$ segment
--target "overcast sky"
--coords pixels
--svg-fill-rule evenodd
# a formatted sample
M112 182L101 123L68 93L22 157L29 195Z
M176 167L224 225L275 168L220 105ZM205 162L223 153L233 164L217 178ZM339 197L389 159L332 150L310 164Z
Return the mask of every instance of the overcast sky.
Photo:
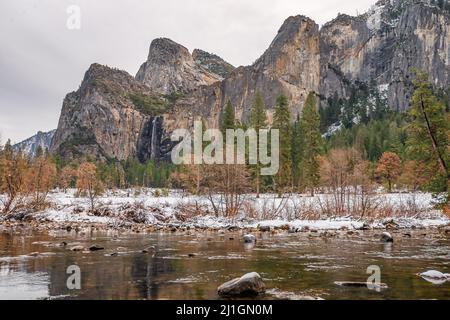
M215 53L236 66L250 64L258 58L270 44L284 20L291 15L303 14L313 19L321 25L335 17L339 12L353 15L366 11L376 0L369 0L176 0L0 0L0 134L3 144L8 137L15 143L33 135L39 130L46 131L56 128L64 96L68 93L77 89L85 72L91 63L96 62L119 68L135 75L139 67L146 59L151 40L158 37L168 37L192 50L198 48ZM66 11L70 5L77 5L81 10L81 29L69 30L66 25L69 15Z

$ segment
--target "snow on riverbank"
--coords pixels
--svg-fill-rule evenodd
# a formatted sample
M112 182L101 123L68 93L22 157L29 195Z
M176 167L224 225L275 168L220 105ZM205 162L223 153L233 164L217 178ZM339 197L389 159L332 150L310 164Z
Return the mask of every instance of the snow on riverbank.
M385 228L387 224L400 228L420 228L435 227L449 224L450 220L439 211L433 209L431 194L423 193L410 194L404 193L385 194L381 193L376 196L377 203L387 206L396 212L395 217L385 217L358 219L348 216L335 217L319 215L302 215L302 210L320 212L322 206L328 201L331 196L322 194L311 197L304 195L291 195L285 198L279 198L270 194L263 194L259 200L253 195L246 196L246 203L242 211L249 211L232 218L215 217L210 202L204 197L186 195L179 191L173 190L166 192L154 189L124 190L110 191L101 197L97 201L95 214L89 212L89 199L76 197L76 190L69 190L65 192L54 192L49 195L49 200L53 204L51 208L43 212L32 214L35 220L43 222L78 223L104 224L112 227L135 223L147 225L196 227L203 228L255 228L260 227L283 228L297 231L306 229L318 230L355 229L369 226L373 228ZM187 216L179 215L187 207L201 209L202 214ZM415 214L405 213L410 208L414 208Z

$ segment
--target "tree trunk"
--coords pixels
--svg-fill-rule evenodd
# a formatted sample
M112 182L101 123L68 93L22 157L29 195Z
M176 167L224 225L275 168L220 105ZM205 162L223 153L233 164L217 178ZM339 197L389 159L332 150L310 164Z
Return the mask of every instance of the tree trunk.
M260 176L259 171L257 171L256 182L256 198L260 198Z
M200 165L197 165L197 169L196 186L196 195L199 195L200 191Z
M439 160L439 164L440 168L447 177L448 180L450 177L445 161L438 147L437 141L432 132L431 127L425 108L424 104L423 97L421 97L421 109L423 116L424 116L427 128L428 134L431 140L433 148L437 155Z

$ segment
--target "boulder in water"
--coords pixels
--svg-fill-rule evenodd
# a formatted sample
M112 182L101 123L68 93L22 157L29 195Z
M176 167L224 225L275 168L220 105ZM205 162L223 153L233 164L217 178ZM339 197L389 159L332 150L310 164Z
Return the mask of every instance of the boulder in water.
M425 280L434 284L442 284L446 282L446 281L450 281L450 274L439 272L441 271L432 270L428 270L428 271L421 273L417 274Z
M256 238L255 236L251 234L247 234L246 236L245 234L243 238L245 243L256 243Z
M393 242L394 239L393 238L391 234L387 232L383 232L381 236L381 241L384 242Z
M260 294L265 292L265 285L260 275L256 272L252 272L246 274L239 278L236 278L225 283L218 287L218 292L219 296L226 297L247 297L256 296Z

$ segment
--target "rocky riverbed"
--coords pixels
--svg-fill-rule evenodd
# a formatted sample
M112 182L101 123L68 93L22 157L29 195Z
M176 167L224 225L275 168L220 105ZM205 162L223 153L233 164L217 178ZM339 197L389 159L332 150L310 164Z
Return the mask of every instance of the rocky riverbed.
M388 229L394 242L381 242L384 230L349 230L344 228L335 230L305 230L293 232L285 228L272 228L268 231L262 231L258 228L228 229L217 230L196 228L163 228L159 230L106 229L101 225L74 225L69 228L40 225L32 227L28 224L3 223L0 229L0 298L61 299L214 299L219 298L217 290L220 285L250 272L257 272L265 283L265 290L257 299L450 299L450 282L436 284L419 277L418 273L433 269L445 273L450 272L450 231L448 227L417 229ZM367 271L369 266L379 266L381 273L381 281L387 285L387 289L376 291L363 286L339 286L337 282L365 282L370 275ZM67 268L72 265L80 266L81 274L81 290L71 290L67 289ZM246 234L252 234L256 241L252 243L245 243L244 238Z

